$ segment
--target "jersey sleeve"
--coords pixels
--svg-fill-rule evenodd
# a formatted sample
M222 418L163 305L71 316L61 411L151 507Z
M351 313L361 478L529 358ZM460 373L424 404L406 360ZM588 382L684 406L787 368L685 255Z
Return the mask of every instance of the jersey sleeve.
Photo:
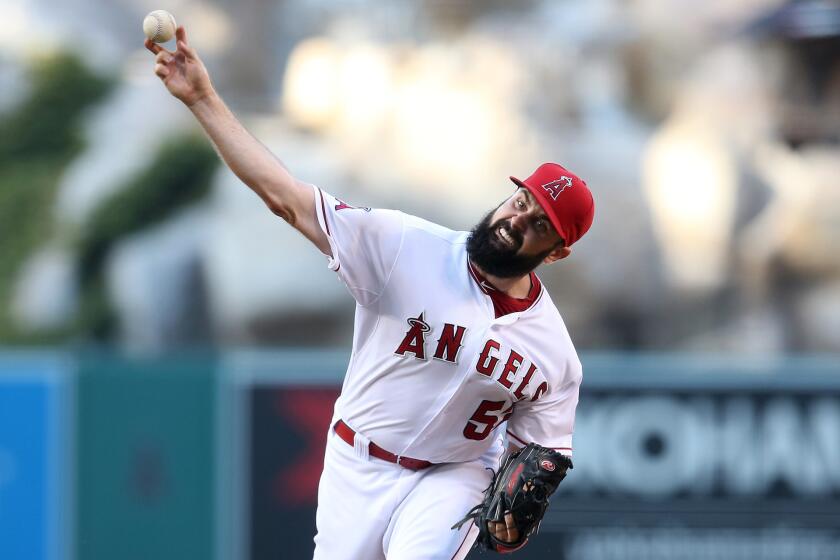
M332 256L328 257L328 267L335 271L359 304L369 305L377 300L386 286L401 249L404 235L404 215L396 211L351 206L314 186L316 212L319 225L328 238Z
M551 388L534 402L528 401L517 403L513 414L508 421L507 434L511 442L519 446L524 446L531 442L554 449L568 456L572 456L572 439L581 378L581 369L578 362L570 367L570 375L565 376L565 383L556 388Z

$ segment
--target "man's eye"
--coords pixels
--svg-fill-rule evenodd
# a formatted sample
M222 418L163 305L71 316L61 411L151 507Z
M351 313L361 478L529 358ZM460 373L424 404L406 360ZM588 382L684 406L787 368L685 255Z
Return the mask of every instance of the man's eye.
M540 233L544 233L547 231L547 227L545 221L543 220L538 220L536 223L536 228Z
M524 202L521 200L516 200L515 203L517 209L523 209L525 206Z

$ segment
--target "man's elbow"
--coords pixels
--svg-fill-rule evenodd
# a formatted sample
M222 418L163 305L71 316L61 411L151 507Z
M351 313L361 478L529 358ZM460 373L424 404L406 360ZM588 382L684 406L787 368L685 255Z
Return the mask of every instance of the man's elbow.
M297 214L292 204L274 196L266 196L263 199L270 211L274 214L278 216L291 225L295 226L297 222Z
M278 216L294 227L298 224L301 211L304 207L305 196L312 197L312 190L285 173L285 177L279 177L266 178L262 181L258 192L266 205L272 213Z

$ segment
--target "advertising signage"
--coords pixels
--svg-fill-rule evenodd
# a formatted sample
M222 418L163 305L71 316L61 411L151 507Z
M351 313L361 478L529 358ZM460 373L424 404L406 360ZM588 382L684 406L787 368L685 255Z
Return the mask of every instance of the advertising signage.
M69 470L72 432L69 415L69 369L65 362L53 356L22 353L7 353L0 358L0 556L5 560L60 560L71 558L68 551L70 523L69 515L70 487L67 474Z
M523 558L564 558L580 560L657 559L727 560L840 559L840 366L831 360L788 360L761 364L666 358L657 359L625 358L591 360L581 395L575 435L575 468L554 498L539 535L522 553Z

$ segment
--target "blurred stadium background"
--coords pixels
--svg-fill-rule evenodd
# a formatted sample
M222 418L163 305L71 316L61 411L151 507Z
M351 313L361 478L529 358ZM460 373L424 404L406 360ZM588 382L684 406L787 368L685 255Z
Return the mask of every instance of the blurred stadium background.
M582 355L585 373L576 438L576 464L536 538L518 557L586 560L655 559L840 559L840 2L823 0L1 0L4 30L0 38L0 543L2 560L260 560L311 556L315 497L327 424L350 349L353 304L324 259L225 170L184 109L159 85L142 42L141 19L150 9L169 9L186 26L223 96L252 131L300 177L358 204L397 208L465 230L511 191L507 175L526 175L541 161L559 160L586 178L597 198L596 224L568 261L541 271Z

